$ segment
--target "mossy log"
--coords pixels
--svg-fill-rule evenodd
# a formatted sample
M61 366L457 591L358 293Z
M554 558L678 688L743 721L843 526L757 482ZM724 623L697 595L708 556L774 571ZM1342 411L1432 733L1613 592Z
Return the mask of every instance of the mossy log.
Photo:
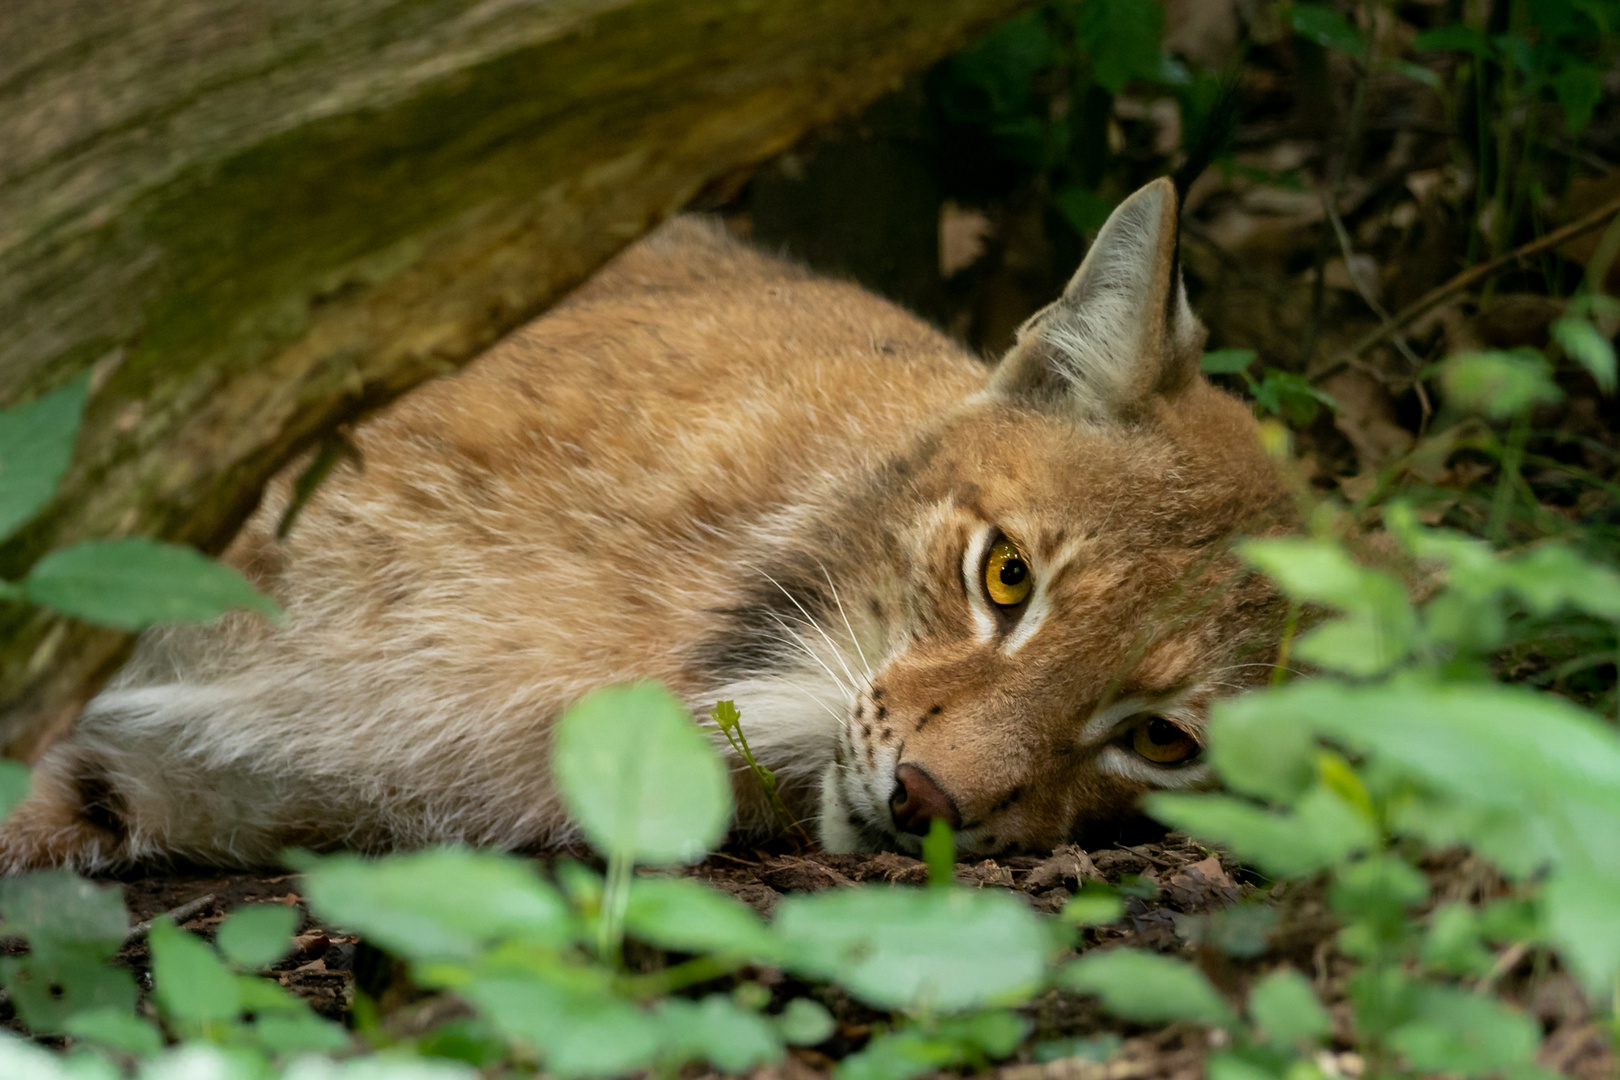
M263 484L295 454L429 377L451 371L543 309L628 243L717 179L784 149L805 132L867 103L1028 0L9 0L0 6L0 406L30 398L92 370L94 391L73 464L52 506L0 549L0 577L16 578L48 549L81 539L141 534L221 550L253 507ZM130 638L8 603L0 612L0 743L26 757L65 726L127 653Z

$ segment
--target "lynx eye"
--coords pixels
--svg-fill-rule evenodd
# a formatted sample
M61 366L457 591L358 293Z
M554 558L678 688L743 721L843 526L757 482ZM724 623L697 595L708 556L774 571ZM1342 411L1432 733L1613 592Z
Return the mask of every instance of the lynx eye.
M999 540L991 547L985 566L985 586L991 600L1000 607L1010 607L1021 603L1028 598L1032 588L1032 579L1029 566L1024 556L1012 542L1004 538Z
M1153 717L1136 726L1132 735L1131 745L1134 751L1146 760L1163 765L1181 764L1193 758L1199 751L1198 743L1181 728L1161 717Z

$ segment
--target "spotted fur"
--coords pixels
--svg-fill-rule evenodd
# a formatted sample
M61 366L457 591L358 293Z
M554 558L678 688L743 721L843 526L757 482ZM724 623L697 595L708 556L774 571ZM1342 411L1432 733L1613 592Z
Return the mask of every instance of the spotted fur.
M890 811L902 762L931 778L960 820L965 851L1049 846L1129 809L1143 790L1206 783L1201 763L1159 766L1132 752L1129 734L1145 716L1164 717L1199 739L1211 698L1262 678L1274 656L1279 598L1229 555L1231 537L1284 524L1287 500L1244 406L1209 386L1196 370L1202 336L1174 273L1175 195L1161 180L1118 209L1062 298L1034 318L994 369L878 297L742 247L702 220L679 219L630 249L573 298L458 374L413 393L356 435L364 466L340 465L283 543L273 533L290 485L280 481L227 556L285 608L281 627L251 615L146 634L130 664L37 768L34 794L0 831L0 865L12 869L65 862L94 870L165 858L221 864L271 861L287 845L375 850L453 841L532 849L575 837L549 777L550 729L561 710L597 684L663 679L698 712L722 697L737 701L752 746L829 848L916 847ZM1010 538L1027 554L1035 586L1020 612L994 608L982 589L982 559L994 535ZM746 774L738 772L739 828L762 830L764 812Z

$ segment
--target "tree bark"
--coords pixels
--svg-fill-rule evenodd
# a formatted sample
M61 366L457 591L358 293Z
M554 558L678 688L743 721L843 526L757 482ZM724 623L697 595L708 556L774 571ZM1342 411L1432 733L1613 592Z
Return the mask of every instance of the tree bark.
M427 378L452 371L537 313L712 181L788 147L808 129L859 108L1029 0L8 0L0 6L0 405L25 400L92 370L94 390L73 464L52 505L0 548L0 577L16 578L49 548L84 539L141 534L220 551L253 508L263 484L296 453ZM67 724L128 652L131 638L14 604L0 605L0 744L30 757Z

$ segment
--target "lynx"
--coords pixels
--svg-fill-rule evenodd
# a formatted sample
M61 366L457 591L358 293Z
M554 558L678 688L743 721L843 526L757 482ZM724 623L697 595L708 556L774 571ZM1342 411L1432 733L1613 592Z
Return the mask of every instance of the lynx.
M1130 811L1142 792L1208 784L1203 721L1212 698L1263 680L1274 661L1283 601L1230 554L1231 537L1287 527L1290 501L1246 407L1200 375L1204 331L1190 310L1178 270L1176 189L1160 179L1118 207L1060 298L1028 320L1011 350L992 367L885 300L740 245L714 224L679 218L632 247L567 301L468 367L407 397L356 433L364 464L342 467L318 492L285 542L274 536L291 484L278 481L226 557L285 609L280 626L250 614L145 635L132 661L36 768L33 793L0 831L0 867L70 864L93 871L164 859L236 865L272 861L288 846L374 850L452 842L536 850L574 837L547 765L551 724L569 704L603 683L661 679L699 714L718 699L735 700L754 751L829 850L915 850L934 818L947 819L968 855L1052 847ZM768 830L767 807L737 768L738 829Z

